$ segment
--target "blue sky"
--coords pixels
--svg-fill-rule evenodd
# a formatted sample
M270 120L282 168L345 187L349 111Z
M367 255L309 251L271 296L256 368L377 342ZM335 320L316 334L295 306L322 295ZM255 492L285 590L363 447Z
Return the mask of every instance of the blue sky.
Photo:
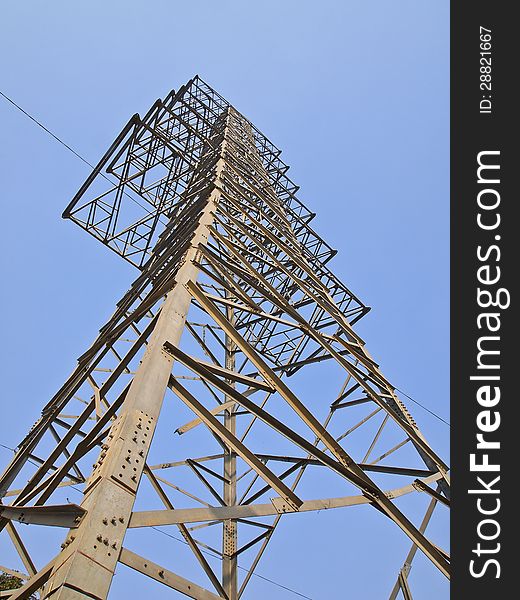
M397 386L448 420L449 408L448 284L449 278L449 2L418 1L235 1L177 3L157 0L96 2L17 2L3 7L0 42L1 89L89 160L96 162L132 113L144 114L152 103L197 73L227 98L281 148L292 179L301 186L300 199L318 215L312 225L339 253L330 266L372 310L357 328L387 377ZM0 98L3 142L0 149L0 196L3 214L1 311L3 315L1 443L14 448L37 417L40 409L61 384L134 277L134 269L60 215L89 172L88 167ZM364 512L365 525L375 537L340 532L338 512L307 517L304 531L293 518L273 543L273 554L261 563L257 571L316 600L347 598L384 598L393 582L395 567L403 561L409 543L399 542L378 517ZM426 436L445 459L448 455L449 428L408 400L409 407ZM249 598L297 598L293 594L257 578L251 585ZM434 575L422 599L447 597L447 585ZM367 567L376 538L381 547L379 567ZM164 552L175 553L175 541L164 539ZM345 571L349 566L364 576L351 578ZM2 467L10 454L0 447Z

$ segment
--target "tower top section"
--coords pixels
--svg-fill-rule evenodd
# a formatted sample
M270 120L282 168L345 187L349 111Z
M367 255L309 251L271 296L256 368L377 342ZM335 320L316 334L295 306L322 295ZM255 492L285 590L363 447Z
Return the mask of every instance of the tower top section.
M171 91L164 100L157 100L144 117L133 115L62 214L72 220L112 250L139 268L145 264L160 234L175 215L187 187L206 147L211 144L211 140L220 118L232 105L197 75L176 91ZM233 108L250 125L262 163L271 180L271 186L280 201L306 234L306 242L324 264L336 253L309 225L315 215L295 196L299 188L287 177L288 165L280 158L281 152L256 126Z

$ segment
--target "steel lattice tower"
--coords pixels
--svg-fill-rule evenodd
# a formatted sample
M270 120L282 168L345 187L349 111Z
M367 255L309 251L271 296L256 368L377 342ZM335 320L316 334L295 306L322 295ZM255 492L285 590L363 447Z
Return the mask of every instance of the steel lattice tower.
M288 177L278 149L249 121L197 76L164 100L156 102L143 119L134 114L63 214L138 268L139 274L59 392L48 402L0 479L0 523L25 567L25 585L10 596L25 599L35 592L52 599L106 598L119 562L189 597L203 599L248 597L247 585L282 517L296 520L301 512L345 507L345 528L352 513L372 507L409 537L412 546L389 597L411 598L408 576L414 556L419 549L443 575L449 575L449 556L425 534L435 507L449 504L448 466L434 452L353 327L369 310L327 267L335 252L309 225L314 216L296 197L297 188ZM186 551L201 565L201 586L180 575L169 555L160 565L129 549L139 534L154 535L153 527L175 525L186 542ZM48 529L48 564L37 569L27 539L39 524L70 529L53 547L58 529ZM79 505L64 502L71 485L84 494ZM425 515L418 519L411 502L398 506L397 498L416 498Z

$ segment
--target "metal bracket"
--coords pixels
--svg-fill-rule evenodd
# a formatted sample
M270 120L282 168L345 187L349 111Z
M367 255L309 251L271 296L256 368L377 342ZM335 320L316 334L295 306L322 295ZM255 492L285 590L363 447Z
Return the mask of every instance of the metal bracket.
M277 513L281 514L288 513L299 512L285 500L280 497L276 497L270 499Z
M75 504L67 504L65 505L34 506L22 507L0 506L0 516L10 520L25 524L32 524L70 528L77 528L87 511L83 508Z

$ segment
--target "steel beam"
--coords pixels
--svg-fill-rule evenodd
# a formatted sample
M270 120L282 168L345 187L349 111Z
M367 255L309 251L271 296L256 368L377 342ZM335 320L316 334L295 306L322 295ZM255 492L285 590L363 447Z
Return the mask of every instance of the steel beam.
M184 524L180 523L178 525L179 530L192 551L201 565L206 574L221 597L226 598L226 594L220 582L214 573L209 564L188 530ZM145 472L157 494L165 506L169 510L175 510L173 505L167 495L162 488L158 480L151 469L146 464L145 468Z
M196 600L222 600L222 596L217 595L186 579L159 565L125 548L122 548L119 557L119 562L165 585L170 588Z
M336 461L328 455L314 447L311 443L306 440L245 397L188 356L179 349L172 347L171 351L175 357L235 400L250 412L318 459L361 489L384 514L394 521L441 571L445 576L449 578L449 564L443 553L438 550L383 493L356 463L343 451L345 457L345 462ZM212 312L217 321L235 342L241 339L218 310L214 308ZM198 290L194 295L198 301L205 296ZM326 445L322 435L316 436ZM263 361L258 359L256 365L261 365ZM192 294L194 286L188 286ZM318 423L320 431L325 429ZM251 352L252 357L257 357ZM241 344L236 345L242 348Z
M283 509L283 499L279 498L273 503L212 507L168 510L140 511L132 513L128 528L134 528L167 525L182 523L196 523L206 521L260 517L270 516L282 513L285 514L326 510L337 508L370 504L370 499L363 495L357 495L334 498L320 499L303 501L298 511L294 513ZM415 487L412 484L387 491L385 495L389 498L397 498L414 492ZM425 481L431 482L439 480L440 474L429 476Z
M207 409L190 394L175 378L171 377L169 386L182 401L219 437L224 441L226 445L240 456L268 485L279 493L285 501L293 510L297 511L303 502L269 469L224 425L214 417L208 409ZM228 475L229 478L233 477Z
M0 506L0 516L10 520L26 524L34 524L59 527L73 528L77 528L86 511L75 504L68 504L64 505L58 505L36 506L22 507Z

